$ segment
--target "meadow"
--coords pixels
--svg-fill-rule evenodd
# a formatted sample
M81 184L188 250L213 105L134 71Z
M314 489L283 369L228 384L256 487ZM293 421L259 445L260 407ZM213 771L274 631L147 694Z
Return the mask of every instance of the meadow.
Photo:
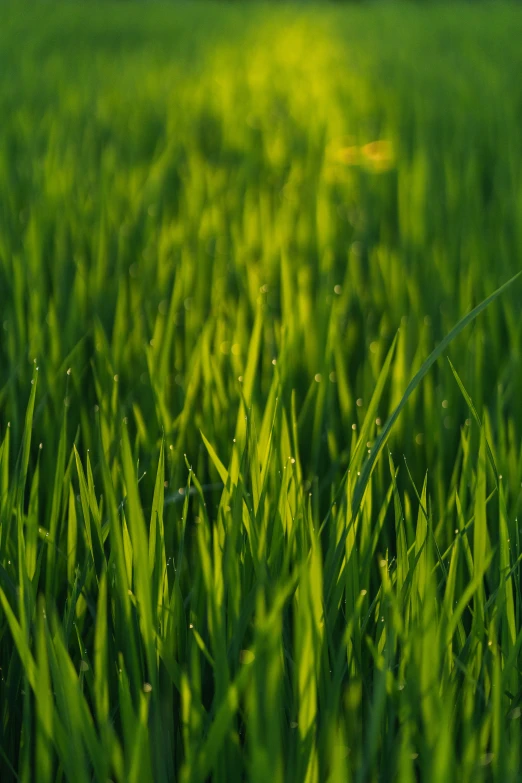
M522 319L522 192L522 8L505 4L242 5L189 2L178 4L0 4L0 781L136 782L373 783L515 783L522 780L522 535Z

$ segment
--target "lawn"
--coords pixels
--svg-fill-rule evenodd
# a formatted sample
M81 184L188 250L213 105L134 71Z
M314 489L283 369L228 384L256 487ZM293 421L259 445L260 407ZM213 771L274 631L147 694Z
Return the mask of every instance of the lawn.
M512 279L522 267L522 7L500 3L318 5L78 3L0 3L0 780L216 783L392 783L516 783L522 779L522 534L522 279Z

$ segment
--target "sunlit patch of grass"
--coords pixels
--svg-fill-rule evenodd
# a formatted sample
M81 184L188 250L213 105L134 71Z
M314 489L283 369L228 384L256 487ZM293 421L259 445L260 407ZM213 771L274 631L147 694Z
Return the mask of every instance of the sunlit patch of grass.
M363 145L360 149L360 155L362 159L371 170L377 173L388 171L395 165L395 159L394 148L392 142L388 140L378 140Z

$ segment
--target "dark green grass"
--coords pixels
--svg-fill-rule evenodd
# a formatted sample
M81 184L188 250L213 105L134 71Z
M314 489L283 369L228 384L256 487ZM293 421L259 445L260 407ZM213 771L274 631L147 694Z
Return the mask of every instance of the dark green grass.
M463 323L459 321L520 270L522 254L522 10L504 4L417 9L401 4L357 8L193 5L0 5L0 747L0 780L231 781L519 781L522 641L520 584L522 456L521 282L516 282Z

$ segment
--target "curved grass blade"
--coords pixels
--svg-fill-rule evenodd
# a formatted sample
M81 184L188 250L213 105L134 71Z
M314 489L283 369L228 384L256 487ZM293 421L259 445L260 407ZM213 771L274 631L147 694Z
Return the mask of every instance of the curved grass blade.
M484 300L460 320L439 344L424 362L419 370L409 383L401 400L388 419L374 445L369 457L362 470L355 487L352 503L352 516L354 519L358 512L370 477L376 462L387 441L393 427L396 421L411 395L436 361L448 346L471 322L509 287L522 273L519 272Z

